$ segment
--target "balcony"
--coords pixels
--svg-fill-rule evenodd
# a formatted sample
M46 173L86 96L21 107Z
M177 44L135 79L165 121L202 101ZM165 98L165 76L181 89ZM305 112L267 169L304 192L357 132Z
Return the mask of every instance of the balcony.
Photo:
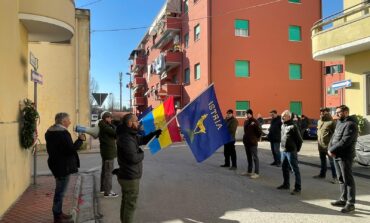
M140 56L133 59L132 69L132 72L136 72L135 73L141 70L146 64L146 58L144 56Z
M158 23L156 27L157 31L157 36L156 41L152 48L160 49L166 45L175 38L176 35L179 35L182 26L182 22L181 18L177 17L166 17L161 20Z
M134 100L133 105L136 106L145 106L146 104L146 98L144 97L134 97Z
M19 0L19 12L18 16L20 20L28 30L29 41L59 42L66 41L70 40L74 35L75 19L75 6L73 0L60 0L56 1L44 0Z
M183 56L182 52L172 52L168 51L165 55L164 58L165 62L163 65L166 67L163 67L156 72L159 75L161 75L161 80L162 78L163 80L162 75L164 75L173 69L181 65L182 61L182 56ZM158 59L157 57L156 61Z
M135 77L133 82L133 86L145 86L146 82L145 78L143 77Z
M327 18L321 20L316 23L312 29L312 47L313 58L316 60L328 61L333 60L343 60L346 55L357 53L363 51L370 50L370 28L370 14L369 12L370 4L363 2L362 3L354 5L346 9L345 10Z
M158 96L164 97L162 96L168 96L181 97L182 85L178 84L165 84L164 86L163 84L160 90L159 89Z

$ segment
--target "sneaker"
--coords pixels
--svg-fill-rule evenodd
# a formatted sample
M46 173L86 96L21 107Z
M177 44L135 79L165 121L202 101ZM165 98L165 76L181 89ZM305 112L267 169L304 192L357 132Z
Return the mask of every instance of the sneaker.
M347 213L351 212L355 210L355 206L352 204L346 204L341 210L342 213Z
M225 165L220 165L220 167L230 167L230 165L229 165L223 164Z
M289 185L281 184L283 185L278 186L277 189L282 190L288 190L290 188Z
M114 198L119 196L119 195L113 192L109 193L107 196L105 193L104 197L107 198Z
M244 172L239 175L246 176L251 176L253 174L248 172Z
M250 177L251 179L255 179L259 178L259 174L254 173L254 175L253 173Z
M276 167L281 167L281 165L282 164L278 163L277 162Z
M346 201L341 200L338 200L331 202L332 207L333 206L340 207L344 207L346 205Z
M318 174L320 175L316 175L312 177L315 179L324 179L325 177L325 176Z
M233 166L228 169L230 170L236 170L238 168L235 166Z
M294 189L293 192L292 190L290 194L293 195L300 195L301 194L301 190L297 189Z
M75 222L71 219L68 219L54 218L54 223L73 223Z
M104 194L106 192L104 191L100 191L100 194Z
M337 178L333 178L330 182L333 184L339 184L339 180Z

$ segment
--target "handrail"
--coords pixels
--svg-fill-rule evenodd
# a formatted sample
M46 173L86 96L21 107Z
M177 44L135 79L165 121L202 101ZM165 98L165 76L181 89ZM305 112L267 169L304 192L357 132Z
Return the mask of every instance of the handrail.
M362 11L367 8L370 8L370 1L366 1L368 2L362 2L358 4L352 6L334 14L319 20L320 21L315 22L311 31L318 29L320 30L318 31L322 31L324 26L328 25L336 21L344 18ZM362 7L358 8L355 7L359 6L362 5ZM327 19L332 18L329 20Z

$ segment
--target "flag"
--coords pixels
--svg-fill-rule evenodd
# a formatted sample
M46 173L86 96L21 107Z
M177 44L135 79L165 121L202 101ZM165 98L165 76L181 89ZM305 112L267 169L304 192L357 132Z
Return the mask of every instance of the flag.
M151 105L146 109L142 112L142 113L138 115L138 120L140 120L148 114L153 110L153 109Z
M142 119L142 124L144 128L145 135L149 134L149 133L158 129L162 129L162 133L158 138L154 138L148 145L149 148L152 154L154 154L160 150L170 145L174 142L178 142L181 141L181 138L177 124L176 119L174 119L169 123L167 122L175 116L174 98L172 96L165 101L165 102L154 109Z
M197 161L202 162L213 154L218 148L232 140L232 139L229 133L218 104L213 85L212 84L209 88L184 108L177 116L180 127L185 139Z

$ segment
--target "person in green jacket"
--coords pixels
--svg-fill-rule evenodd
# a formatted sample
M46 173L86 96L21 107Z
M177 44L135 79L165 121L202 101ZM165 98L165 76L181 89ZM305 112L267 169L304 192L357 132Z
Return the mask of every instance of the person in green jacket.
M100 192L104 193L104 197L107 198L118 197L118 195L112 191L112 172L114 168L114 160L117 156L116 141L116 133L114 125L112 125L112 114L109 112L105 112L102 116L102 121L101 119L98 125L99 127L99 133L100 151L102 159L101 179L101 183Z
M313 177L318 179L322 179L326 177L327 165L327 156L329 159L330 165L333 179L331 182L335 184L336 183L338 182L337 178L336 169L335 171L334 161L332 157L328 156L328 146L331 139L335 130L335 126L336 126L335 122L329 112L330 112L329 108L321 108L320 111L320 118L317 125L318 147L320 157L321 165L321 169L319 174Z

